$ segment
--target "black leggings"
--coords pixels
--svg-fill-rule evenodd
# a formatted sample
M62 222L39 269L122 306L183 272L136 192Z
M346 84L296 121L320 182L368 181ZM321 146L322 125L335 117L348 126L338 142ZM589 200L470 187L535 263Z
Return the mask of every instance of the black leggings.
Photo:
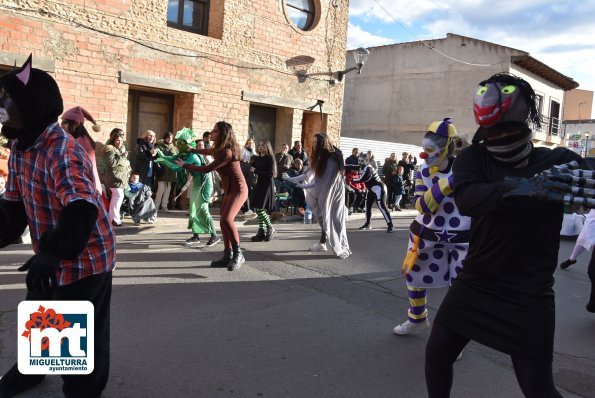
M429 398L436 398L449 397L453 378L453 370L452 366L457 357L467 344L469 339L453 332L438 323L434 323L429 340L426 347L425 370L426 381ZM554 385L552 371L552 362L548 360L536 360L512 356L512 361L516 377L523 394L528 398L563 398L557 390Z
M326 244L327 238L327 236L324 230L321 230L320 243L322 244Z
M388 210L386 206L386 191L384 185L380 184L372 186L368 189L366 207L366 224L369 225L371 220L372 208L373 204L376 203L384 218L387 224L392 224L392 219Z

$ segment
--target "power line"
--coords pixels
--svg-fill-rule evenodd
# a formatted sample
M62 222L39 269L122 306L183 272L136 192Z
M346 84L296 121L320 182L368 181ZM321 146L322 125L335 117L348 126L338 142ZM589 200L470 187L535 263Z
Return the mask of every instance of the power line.
M396 18L387 10L383 7L379 0L374 0L375 3L391 18L399 25L408 33L415 38L424 45L433 51L451 60L467 65L473 66L488 67L498 65L501 63L489 64L481 64L473 63L458 59L448 55L441 51L428 44L423 40L421 39L414 33L407 28L406 25Z
M294 76L298 77L295 73L285 71L266 66L258 67L248 66L225 61L218 59L211 55L195 54L187 54L166 50L143 42L137 39L119 34L110 32L83 24L75 20L67 20L68 21L78 27L109 36L129 41L152 50L170 55L188 58L202 59L206 59L219 64L234 67L239 69L256 70L266 70L290 76ZM64 22L66 19L60 15L46 10L38 10L2 5L0 8L13 11L45 15L61 20ZM304 75L299 77L313 80L323 82L328 82L328 79L323 79Z

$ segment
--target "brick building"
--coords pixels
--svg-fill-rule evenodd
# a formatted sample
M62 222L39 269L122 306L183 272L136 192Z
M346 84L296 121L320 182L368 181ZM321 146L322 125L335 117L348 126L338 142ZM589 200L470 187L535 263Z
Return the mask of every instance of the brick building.
M339 136L344 85L334 83L328 74L344 68L348 9L348 0L140 0L4 0L0 6L0 70L9 70L15 64L20 65L31 52L34 66L52 73L61 88L66 109L76 105L85 107L103 128L100 134L93 133L97 142L105 142L112 128L119 127L127 132L126 142L129 149L146 129L156 130L159 139L164 132L190 127L199 135L219 120L231 122L241 142L249 136L270 139L277 151L284 142L302 139L307 149L313 133L326 130L336 141ZM313 106L323 100L323 106Z

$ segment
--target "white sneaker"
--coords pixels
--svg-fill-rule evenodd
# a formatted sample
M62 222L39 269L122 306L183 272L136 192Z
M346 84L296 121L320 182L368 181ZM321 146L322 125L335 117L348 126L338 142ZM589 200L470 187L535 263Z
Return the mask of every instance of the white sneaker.
M317 252L325 252L327 251L327 247L325 243L322 243L318 242L309 248L310 251Z
M430 327L430 322L426 319L419 323L413 323L408 320L401 324L397 326L393 329L394 334L401 335L405 335L414 334L424 330Z

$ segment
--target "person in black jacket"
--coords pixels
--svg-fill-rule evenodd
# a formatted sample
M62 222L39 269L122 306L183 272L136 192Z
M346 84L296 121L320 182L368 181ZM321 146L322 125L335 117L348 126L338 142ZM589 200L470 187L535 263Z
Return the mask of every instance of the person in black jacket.
M358 171L360 170L359 161L359 149L357 148L353 148L352 150L352 154L348 157L345 160L345 169L347 173L351 171Z
M137 139L136 157L135 170L139 172L140 178L140 182L148 186L153 189L154 182L156 177L156 173L154 160L157 158L157 153L155 145L156 141L156 136L155 132L151 130L147 130L144 137Z
M303 149L301 141L297 140L294 143L294 147L288 152L292 157L294 159L298 158L303 161L302 162L304 167L306 167L310 164L308 164L309 159L307 154Z
M273 178L277 175L276 164L272 148L270 144L267 140L261 140L258 144L256 154L252 158L250 172L257 176L257 180L253 195L252 203L259 222L259 228L257 234L250 239L253 241L271 241L275 235L276 231L272 225L268 212L274 209L275 201L275 188Z
M414 183L413 173L414 173L417 162L417 158L413 156L407 152L402 152L402 159L398 161L397 166L403 166L403 179L405 191L402 200L402 205L405 206L410 203L409 197L413 195Z
M532 134L529 123L539 126L540 115L535 106L535 93L529 84L522 79L508 74L497 74L479 84L474 100L474 115L479 127L470 146L463 150L454 163L454 197L460 213L471 217L469 249L462 267L442 303L436 316L426 350L426 381L430 398L449 396L453 373L452 364L469 341L473 340L510 355L518 382L526 397L561 397L553 382L552 369L555 314L553 275L557 262L564 202L593 203L557 192L548 181L568 177L570 168L585 164L577 154L565 148L534 147L531 140Z

